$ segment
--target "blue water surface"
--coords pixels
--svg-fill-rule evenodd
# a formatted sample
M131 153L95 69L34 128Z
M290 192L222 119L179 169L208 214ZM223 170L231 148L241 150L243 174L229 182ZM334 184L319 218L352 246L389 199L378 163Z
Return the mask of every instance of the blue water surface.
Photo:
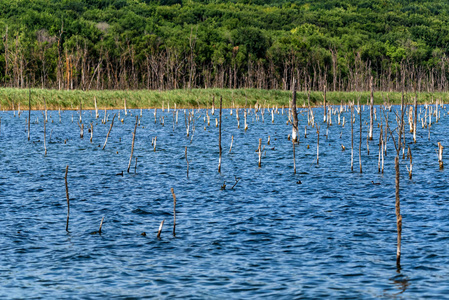
M287 138L291 131L286 109L274 113L274 123L269 109L265 109L264 120L252 110L248 117L248 130L244 130L243 109L239 111L241 128L237 128L236 110L223 109L222 141L223 153L222 172L218 172L218 129L215 125L217 110L207 126L206 110L195 109L188 138L185 119L192 110L178 110L178 123L173 110L158 111L155 123L154 109L122 111L109 110L106 125L101 122L104 110L96 120L94 111L83 111L84 138L80 138L79 115L78 111L61 111L61 123L58 111L49 111L46 127L47 155L44 155L44 124L42 111L31 111L31 140L27 140L27 110L19 116L11 111L0 112L0 298L170 298L215 299L276 298L326 298L338 299L361 298L425 298L440 299L449 294L449 206L447 169L440 170L436 151L438 141L448 150L448 121L446 108L440 108L441 118L437 124L433 115L430 133L419 122L416 145L406 123L406 146L411 148L413 160L413 178L409 179L406 167L410 162L400 154L400 192L403 223L401 268L396 267L396 238L394 147L390 134L383 175L377 171L381 115L377 106L373 141L369 141L369 156L366 139L370 110L365 106L362 113L362 173L359 172L359 117L354 118L354 171L351 173L351 140L350 111L343 112L346 126L338 125L337 114L332 115L332 126L326 127L322 108L314 108L315 119L320 124L319 161L317 165L317 127L307 126L307 110L301 107L299 115L300 140L296 148L296 175L293 171L292 143ZM67 205L64 177L67 164L70 201L69 231L66 232ZM135 116L139 116L133 157L129 173L127 172L135 123ZM170 188L176 193L176 236L173 236L173 199ZM117 115L106 146L102 149L114 113ZM397 127L393 106L389 116L391 131ZM257 167L259 137L263 147L261 167ZM165 220L160 240L156 236L161 220ZM104 220L101 235L97 232L103 216ZM185 157L186 145L189 164L189 177ZM420 117L424 117L426 107L420 106ZM88 129L93 122L92 143ZM157 136L155 149L151 142Z

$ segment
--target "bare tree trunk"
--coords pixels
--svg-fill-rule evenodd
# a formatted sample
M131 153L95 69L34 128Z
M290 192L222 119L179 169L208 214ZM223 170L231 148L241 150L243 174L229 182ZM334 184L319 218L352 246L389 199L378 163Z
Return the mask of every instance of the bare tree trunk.
M370 79L370 87L371 91L370 100L370 120L369 135L368 139L371 140L373 140L373 124L374 120L373 116L374 108L374 103L373 88L374 90L373 83L373 76L371 76Z
M222 119L222 97L220 97L220 104L219 121L219 159L218 172L221 173L221 169L222 155L221 138Z
M398 154L395 158L395 171L396 175L395 180L395 184L396 188L395 195L396 200L395 207L397 222L397 258L396 263L398 268L400 267L401 251L401 245L402 223L402 217L400 213L400 205L399 184L400 175L399 170L399 157Z
M138 122L138 117L136 114L136 121L134 130L133 134L132 145L130 158L128 167L127 171L129 174L129 170L130 168L133 155L134 146L136 131L137 126Z
M326 85L324 85L323 90L323 97L324 101L323 105L324 113L323 122L326 122L327 118L326 119L327 114L326 107Z
M296 143L298 140L298 120L296 108L296 91L295 84L293 84L292 103L292 109L291 111L293 119L292 128L292 139L293 143ZM295 83L295 80L293 80L293 83Z

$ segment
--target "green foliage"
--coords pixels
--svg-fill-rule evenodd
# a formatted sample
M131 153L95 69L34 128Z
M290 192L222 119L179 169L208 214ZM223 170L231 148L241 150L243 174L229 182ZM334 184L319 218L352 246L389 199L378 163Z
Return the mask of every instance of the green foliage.
M303 0L89 0L33 0L5 0L0 2L0 34L3 38L0 48L0 82L7 86L20 86L23 79L15 78L17 58L23 65L22 77L29 77L32 84L54 88L69 73L76 77L75 88L142 88L147 86L148 76L157 83L152 88L174 88L185 85L189 73L194 69L195 86L207 86L206 73L217 86L225 69L229 86L232 71L238 78L238 86L250 86L248 77L254 65L273 75L271 87L282 87L285 73L312 73L315 66L319 66L319 73L330 81L333 75L333 50L335 54L341 81L346 82L357 55L372 68L372 74L380 74L389 68L394 69L403 62L413 63L416 69L436 68L438 72L447 72L448 68L443 66L442 59L449 56L449 3L430 0L421 1L381 0L370 1L328 0L317 1ZM163 76L155 65L150 65L150 59L156 57L165 66L173 64ZM171 77L179 81L176 86L167 84ZM121 82L129 82L131 76L136 76L135 82L124 86ZM101 71L101 87L95 77Z

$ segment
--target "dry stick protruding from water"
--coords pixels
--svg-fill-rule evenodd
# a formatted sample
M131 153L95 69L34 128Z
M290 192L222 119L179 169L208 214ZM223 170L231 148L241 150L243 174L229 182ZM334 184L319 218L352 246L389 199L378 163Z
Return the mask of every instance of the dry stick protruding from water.
M93 135L93 122L90 123L91 128L91 132L90 143L92 143Z
M106 146L108 138L112 129L114 122L114 120L116 116L116 114L114 114L111 124L109 131L108 131L104 145L102 149L104 150Z
M174 192L174 190L175 189L171 188L171 192L173 197L174 203L174 209L173 207L174 216L173 231L173 235L175 238L176 234L175 232L176 226L176 196Z
M360 173L362 173L362 167L361 154L362 138L362 114L360 104L359 102L359 113L360 129L360 133L359 150L359 159Z
M293 80L293 90L292 94L291 111L292 116L293 120L292 127L292 139L293 143L296 143L298 140L298 120L296 106L296 97L295 80Z
M374 120L373 116L374 110L374 98L373 94L374 90L373 80L373 76L371 76L370 79L370 87L371 91L370 96L370 124L369 131L368 140L373 140L373 126ZM369 154L369 147L368 149L368 156ZM368 143L367 144L368 146Z
M64 176L65 182L66 193L67 205L67 213L66 228L67 233L68 231L69 222L70 206L69 194L68 187L68 183L67 179L68 169L69 166L67 164L65 172L65 178Z
M353 129L354 119L353 114L354 116L354 105L352 102L351 109L351 171L353 171L353 154L354 146Z
M31 118L30 120L31 116L31 92L29 88L29 109L28 124L28 142L30 139L30 126Z
M159 229L157 235L158 240L160 238L163 226L165 220L163 220L160 224Z
M438 154L439 168L442 169L443 169L443 149L444 147L440 144L442 143L438 142Z
M235 184L230 188L233 189L235 187L240 180L240 178L237 178L235 175Z
M317 166L319 163L319 141L320 127L318 123L316 125L317 141Z
M398 154L395 158L395 170L396 174L395 181L396 185L395 198L396 198L395 209L397 220L397 259L396 261L397 267L400 267L401 250L401 246L402 224L402 217L400 213L400 207L399 186L399 180L400 176L399 171L399 156Z
M381 170L381 158L383 162L382 152L383 152L382 150L383 146L382 148L383 143L382 139L383 135L383 128L381 123L380 127L379 142L379 149L378 166L378 171L380 174Z
M84 125L82 122L81 125L78 121L78 123L80 130L80 138L83 139L84 129Z
M101 236L102 231L102 227L104 219L104 215L101 220L99 230L98 232Z
M395 171L396 175L395 184L396 182L395 197L396 199L395 208L397 220L397 258L396 262L397 268L400 268L401 246L402 222L402 217L400 213L400 208L399 185L399 181L400 177L399 168L399 156L401 148L401 142L404 119L404 115L405 111L404 106L404 101L402 96L401 107L401 117L398 126L398 141L395 140L392 132L393 131L389 130L388 120L386 124L388 132L389 131L396 149L395 164ZM404 88L404 81L403 83L403 90Z
M410 168L407 168L409 175L409 179L412 179L412 170L413 166L412 159L412 155L410 147L408 147L408 154L407 154L409 158L410 162Z
M260 137L259 139L259 143L258 150L259 160L258 165L260 169L261 166L261 155L262 157L261 143L262 139Z
M107 114L106 107L104 110L104 117L102 121L103 124L106 124Z
M127 171L129 174L129 171L131 164L133 154L135 138L137 126L138 121L138 117L136 114L136 121L134 130L133 134L132 145L130 157L129 163Z
M47 110L46 101L45 97L43 97L44 103L44 108L45 112L44 121L46 122L48 121L47 114ZM20 105L19 107L19 111L18 113L20 117Z
M233 141L234 139L232 134L231 138L231 142L229 152L230 154L232 149L233 143Z
M80 99L79 114L79 122L82 123L82 102Z
M46 139L46 121L44 116L44 123L43 121L44 125L44 155L47 155Z
M156 148L157 136L156 137L155 135L153 144L154 148L154 152L156 152Z
M368 132L366 141L367 147L367 155L369 156L370 151L369 148L369 132Z
M324 102L323 105L324 113L323 122L326 122L327 111L326 108L326 85L324 85L323 88L323 98Z
M237 126L239 129L240 127L240 122L239 111L239 107L237 107L236 112Z
M295 150L295 144L294 142L292 143L293 147L293 154L294 170L294 174L296 174L296 165Z
M295 148L295 144L298 140L298 120L296 106L296 88L295 80L293 80L293 90L292 94L291 113L293 118L292 127L292 148L293 154L294 170L294 174L296 174L296 167Z
M219 120L219 157L218 172L221 173L222 154L221 140L221 136L222 120L222 97L220 97L220 103Z
M97 120L99 116L97 104L96 96L94 96L95 113L95 117Z
M414 117L413 137L414 143L416 143L416 139L417 123L417 113L418 115L417 108L417 94L415 89L414 107Z
M187 156L187 146L185 146L185 158L187 165L187 177L188 179L189 169L189 162Z

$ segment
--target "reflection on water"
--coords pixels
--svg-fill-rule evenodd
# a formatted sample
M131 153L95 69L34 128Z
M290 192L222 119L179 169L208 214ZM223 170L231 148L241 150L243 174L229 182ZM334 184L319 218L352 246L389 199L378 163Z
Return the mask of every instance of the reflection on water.
M399 290L399 292L393 295L399 295L404 293L410 285L409 279L408 276L401 274L401 272L399 268L397 272L399 274L390 279L398 290Z
M113 126L106 149L102 149L114 111L110 111L107 125L95 120L93 111L83 111L83 122L94 124L93 143L88 135L81 139L76 113L62 112L60 124L57 110L48 113L47 138L51 131L51 142L47 143L48 154L44 157L42 112L32 112L31 133L31 142L27 141L26 120L9 112L1 112L0 149L0 298L113 298L172 297L195 298L379 298L441 298L449 292L448 199L449 187L446 170L440 170L435 149L438 141L447 146L448 119L445 109L443 118L432 126L429 141L427 128L418 127L418 142L414 145L410 132L406 132L406 142L413 152L413 180L408 179L406 168L407 160L401 158L402 269L395 270L396 238L394 163L393 146L390 139L383 174L378 174L378 139L380 127L374 127L374 140L369 142L371 153L367 154L365 137L362 143L363 173L351 172L351 125L337 125L336 114L326 136L320 136L320 165L316 165L317 130L309 126L306 139L302 133L296 149L296 175L293 171L292 143L287 140L292 125L286 125L287 114L275 114L275 123L258 121L253 112L248 116L248 131L238 127L236 118L227 109L223 115L222 140L223 153L222 172L218 173L218 129L210 112L211 126L204 121L205 111L195 111L195 133L187 137L181 110L173 128L174 112L158 112L158 122L154 122L153 110L144 110L136 134L134 153L138 163L136 172L127 173L136 113L140 115L140 110L134 110ZM69 233L65 231L67 209L64 178L65 165L69 165L70 220ZM176 237L172 236L173 220L173 199L170 188L177 194ZM257 150L260 137L265 148L260 169ZM307 124L307 112L299 113L300 133ZM354 166L358 164L358 141L354 141ZM162 220L165 224L160 239L155 238ZM102 216L104 220L101 235L90 233L97 231ZM359 126L357 117L353 136L358 137ZM188 149L189 177L185 157L186 145ZM368 121L368 110L364 109L363 118ZM363 136L369 129L363 121ZM157 135L156 151L151 143ZM322 115L322 109L316 109L315 116ZM343 112L342 116L349 120L349 112ZM233 137L232 152L227 151Z

